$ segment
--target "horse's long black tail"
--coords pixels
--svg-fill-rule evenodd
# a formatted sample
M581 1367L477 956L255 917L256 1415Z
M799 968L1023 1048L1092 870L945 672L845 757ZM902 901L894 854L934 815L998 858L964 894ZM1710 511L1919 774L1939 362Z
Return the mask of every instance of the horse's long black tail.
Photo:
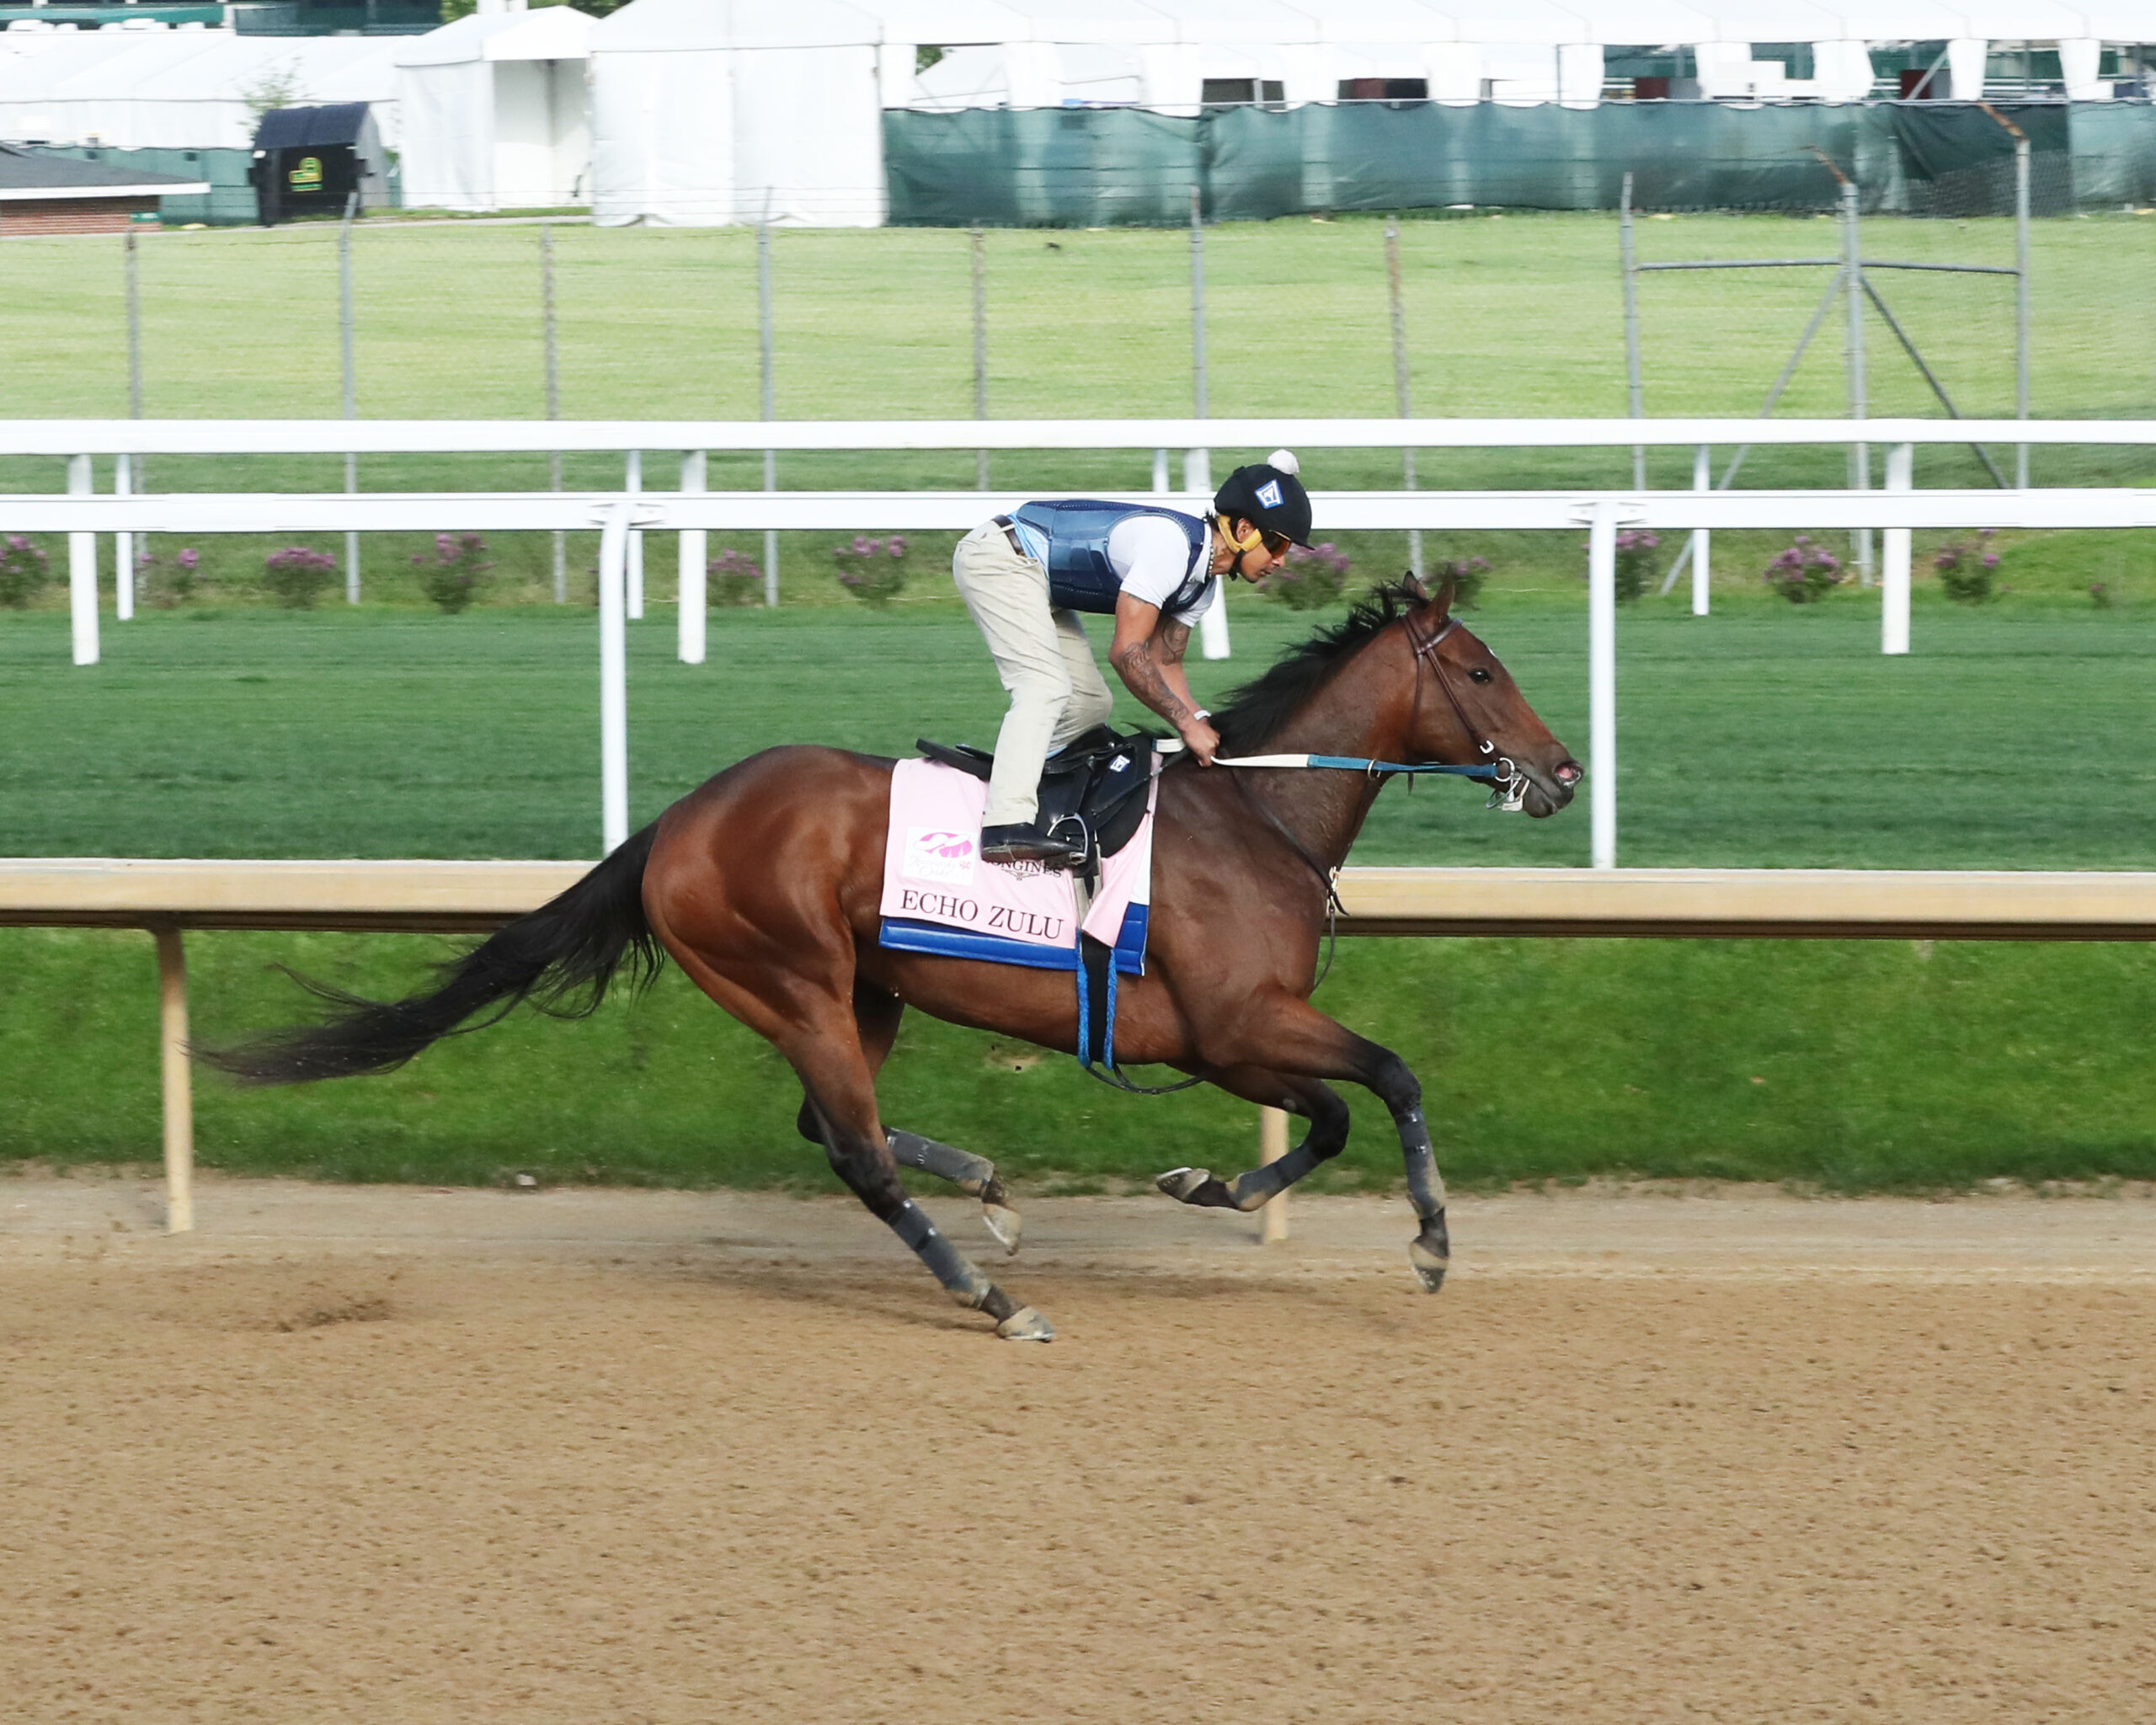
M543 906L511 922L462 957L440 966L441 981L435 989L393 1002L373 1001L290 973L312 993L342 1009L325 1023L275 1033L225 1049L200 1051L207 1063L250 1084L286 1084L386 1071L401 1065L445 1035L490 1026L526 1000L555 1016L581 1017L596 1010L617 969L627 960L633 987L648 984L663 962L662 952L642 909L642 880L655 836L655 826L635 835L574 886ZM493 1007L478 1023L465 1022Z

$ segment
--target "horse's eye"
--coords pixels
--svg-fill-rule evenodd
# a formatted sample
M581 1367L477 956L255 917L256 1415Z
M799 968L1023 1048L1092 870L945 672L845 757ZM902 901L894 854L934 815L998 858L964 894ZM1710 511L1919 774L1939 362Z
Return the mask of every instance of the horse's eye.
M1492 673L1486 668L1475 668L1469 672L1470 680L1475 683L1486 684L1492 681Z

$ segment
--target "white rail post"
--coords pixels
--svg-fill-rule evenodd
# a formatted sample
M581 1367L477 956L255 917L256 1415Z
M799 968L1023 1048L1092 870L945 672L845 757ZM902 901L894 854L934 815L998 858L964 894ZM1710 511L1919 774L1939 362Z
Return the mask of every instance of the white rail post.
M1905 655L1909 652L1911 589L1911 529L1891 526L1883 531L1881 654L1887 655ZM1891 492L1906 492L1913 488L1913 445L1906 442L1889 446L1886 465L1886 489Z
M1166 448L1156 448L1153 452L1151 490L1157 494L1166 494L1171 490L1169 452Z
M1287 1114L1277 1107L1260 1106L1260 1164L1268 1165L1282 1159L1288 1152ZM1288 1194L1285 1189L1266 1202L1260 1209L1260 1242L1266 1245L1284 1241L1289 1237Z
M115 535L115 617L117 621L131 621L135 613L134 534L123 531ZM115 458L114 494L131 495L131 457L123 453ZM128 236L131 241L134 238L131 229Z
M166 1226L168 1234L191 1231L194 1226L191 1193L194 1154L189 1022L185 964L182 933L176 924L166 922L152 925L159 974L163 1163L166 1190Z
M677 622L678 658L681 663L695 665L705 662L707 644L707 534L704 529L683 529L678 536ZM680 489L685 495L703 494L707 489L707 453L700 450L683 453Z
M68 535L69 577L72 663L78 666L97 664L99 659L96 533L72 531ZM90 495L93 490L93 457L83 453L67 457L67 489L70 495Z
M1705 528L1693 529L1690 538L1691 563L1691 614L1703 617L1710 612L1710 531ZM1692 489L1697 493L1712 490L1710 446L1700 445L1695 448Z
M642 621L644 617L643 534L632 528L628 537L627 552L627 616L629 620ZM627 455L624 490L633 498L643 491L642 451L632 450Z
M1227 579L1223 577L1216 588L1214 598L1200 617L1199 624L1202 657L1208 660L1223 660L1230 657L1230 644L1226 609ZM1209 450L1193 447L1185 452L1185 490L1208 498L1213 489L1209 468Z
M626 499L608 508L602 530L600 553L599 595L603 851L608 855L625 842L629 834L627 740L625 601L631 515L635 505Z
M1616 867L1617 812L1615 557L1616 516L1614 505L1605 502L1594 505L1590 517L1589 559L1590 750L1588 786L1590 794L1592 866L1598 870Z

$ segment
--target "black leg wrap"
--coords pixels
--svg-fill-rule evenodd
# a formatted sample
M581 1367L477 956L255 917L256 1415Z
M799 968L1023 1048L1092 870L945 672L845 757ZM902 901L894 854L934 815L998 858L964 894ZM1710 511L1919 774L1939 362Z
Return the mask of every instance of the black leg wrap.
M1449 1236L1445 1221L1446 1188L1437 1167L1426 1121L1418 1106L1397 1116L1411 1199L1422 1226L1410 1249L1411 1262L1424 1290L1434 1293L1442 1287L1449 1263Z
M1311 1151L1307 1141L1274 1162L1259 1167L1226 1182L1213 1176L1209 1170L1187 1167L1170 1171L1156 1178L1156 1187L1167 1194L1195 1207L1226 1208L1246 1213L1253 1211L1305 1176L1326 1158Z
M992 1284L947 1240L910 1198L888 1220L889 1225L960 1304L976 1309L982 1309L996 1291Z
M987 1185L996 1178L994 1164L986 1159L910 1132L887 1129L886 1136L893 1157L900 1166L917 1169L951 1183L972 1196L984 1197Z

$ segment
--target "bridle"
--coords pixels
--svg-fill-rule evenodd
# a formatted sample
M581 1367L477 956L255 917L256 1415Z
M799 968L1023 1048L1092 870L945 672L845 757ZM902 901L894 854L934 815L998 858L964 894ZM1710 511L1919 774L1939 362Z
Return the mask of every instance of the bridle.
M1417 610L1404 612L1402 621L1416 669L1409 735L1415 734L1422 700L1423 666L1427 665L1438 688L1445 697L1477 756L1497 769L1489 806L1519 811L1529 782L1509 757L1497 756L1496 746L1471 719L1454 685L1438 648L1460 624L1458 619L1449 617L1426 636L1418 631Z

